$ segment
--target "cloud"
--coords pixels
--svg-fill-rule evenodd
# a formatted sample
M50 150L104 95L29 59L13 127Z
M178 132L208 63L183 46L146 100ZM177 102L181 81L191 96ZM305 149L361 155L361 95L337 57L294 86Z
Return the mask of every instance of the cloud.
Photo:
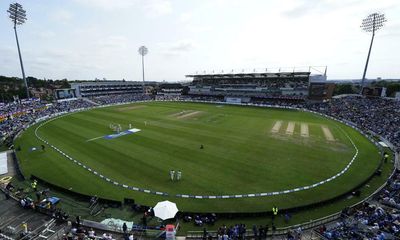
M48 30L44 30L42 31L38 31L34 33L38 38L42 39L46 39L53 38L57 36L55 32Z
M213 27L204 25L191 25L187 26L188 31L198 34L201 33L206 33L211 31L214 30Z
M317 5L321 3L318 1L306 1L283 13L288 17L295 18L305 16L314 10L315 5Z
M171 13L172 11L172 5L170 1L168 0L147 0L146 3L147 3L144 7L145 14L150 17L158 17L166 15Z
M397 0L384 0L380 1L372 0L348 0L344 1L336 0L321 0L315 1L303 0L301 1L296 1L297 5L293 5L295 6L289 10L283 12L284 15L291 18L306 17L304 16L314 15L331 14L337 11L346 12L352 15L357 14L361 12L367 13L377 11L383 11L388 10L394 7L398 6Z
M190 51L194 49L196 45L193 41L189 40L183 40L171 46L169 50L171 51L180 52L186 52Z
M99 8L103 10L106 10L110 11L123 9L128 8L134 6L138 4L138 0L76 0L74 1L78 3L90 7Z
M189 21L193 18L193 14L190 12L184 12L186 13L182 13L179 17L179 20L184 23L185 23Z
M0 59L0 63L3 63L1 64L0 65L0 72L2 72L2 69L4 68L11 69L13 66L9 63L13 62L17 63L18 59L17 51L16 48L1 46L0 49L0 55L2 56Z
M119 36L109 36L101 39L97 41L96 45L101 48L107 48L116 49L114 48L122 49L127 47L128 43L128 39L124 36L117 35Z
M364 2L361 0L346 0L345 2L336 0L328 0L310 1L304 0L297 5L288 11L284 11L284 15L288 16L293 18L302 17L314 14L320 14L331 13L337 10L342 10L340 9L347 10L354 8L352 7L360 8L360 3Z
M145 16L152 18L163 16L172 13L172 5L170 0L74 0L79 4L84 5L88 7L94 8L98 8L105 11L132 11L136 9L142 11Z
M69 23L72 19L73 18L73 14L70 12L66 10L62 9L54 11L50 14L50 18L54 21L65 24Z
M161 47L163 55L168 56L177 56L193 51L197 46L197 44L192 40L187 40L180 40L174 43L161 43L159 44Z
M90 79L97 77L136 79L141 79L141 61L136 49L144 43L150 50L147 60L149 80L172 80L180 79L187 73L197 69L237 69L248 68L311 65L328 65L330 76L358 77L363 69L371 35L362 31L359 27L363 18L376 11L385 13L388 20L384 28L377 33L373 48L369 76L398 77L399 49L400 29L399 0L293 0L279 1L251 0L212 0L190 1L156 0L71 0L48 4L30 4L29 9L32 14L20 32L22 52L27 73L32 76L51 78ZM0 38L0 74L21 76L15 40L10 23L5 21L0 27L9 27L7 34Z
M386 26L385 25L381 31L376 34L378 34L382 37L387 38L391 38L400 36L400 23L395 23L393 24L389 22Z

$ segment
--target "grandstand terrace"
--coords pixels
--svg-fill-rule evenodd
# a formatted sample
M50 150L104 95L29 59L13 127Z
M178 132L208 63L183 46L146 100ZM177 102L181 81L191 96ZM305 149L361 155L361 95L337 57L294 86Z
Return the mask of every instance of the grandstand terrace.
M296 71L293 69L292 71L280 72L257 72L227 73L207 74L209 73L186 75L189 78L193 78L192 84L189 88L188 94L194 96L204 96L229 97L244 97L256 99L291 99L304 100L308 97L310 82L326 82L326 75L318 74L312 74L311 70L305 71Z
M134 81L91 81L89 82L84 82L72 83L71 86L72 89L75 89L76 95L78 97L89 97L109 95L126 94L138 94L143 92L143 83Z
M162 83L158 85L156 89L156 95L153 97L157 100L168 100L177 99L181 97L184 92L184 87L182 84L178 83Z

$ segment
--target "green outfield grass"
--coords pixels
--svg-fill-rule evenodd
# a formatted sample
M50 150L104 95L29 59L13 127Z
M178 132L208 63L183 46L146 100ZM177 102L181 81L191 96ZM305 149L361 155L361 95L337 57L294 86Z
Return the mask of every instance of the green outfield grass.
M314 203L330 199L351 189L373 174L380 162L379 150L358 132L340 123L309 113L301 111L207 104L151 102L100 108L68 115L47 123L37 131L38 135L68 154L94 170L123 184L158 191L167 192L171 196L160 196L123 189L101 179L68 160L48 146L45 151L29 151L33 147L40 148L41 143L35 136L36 125L28 129L14 143L23 149L17 153L20 161L23 173L27 176L32 174L61 187L89 195L97 195L109 199L120 200L124 198L134 198L136 202L150 206L161 200L167 199L176 202L180 210L206 212L246 212L269 211L273 205L286 208ZM347 172L335 180L315 188L294 193L274 196L232 199L186 199L174 197L175 194L205 195L229 195L279 191L309 185L326 179L340 172L348 163L355 154L355 150L346 134L351 138L359 150L358 156ZM108 140L100 137L113 133L109 127L110 123L119 123L125 131L130 124L140 132ZM169 169L182 170L183 179L176 183L169 179ZM331 135L324 133L323 128L327 129Z

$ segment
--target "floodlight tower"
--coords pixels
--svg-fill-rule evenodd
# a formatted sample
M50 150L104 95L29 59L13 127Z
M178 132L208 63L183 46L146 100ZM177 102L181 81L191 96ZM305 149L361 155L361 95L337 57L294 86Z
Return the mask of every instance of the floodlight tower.
M360 26L362 30L368 32L372 32L372 36L370 45L366 62L362 79L361 86L361 92L364 85L364 83L367 70L371 51L375 34L375 32L382 28L383 27L385 22L387 21L384 14L377 13L373 13L369 15L364 19L363 20L361 26Z
M144 57L148 52L148 51L147 47L143 46L141 46L138 51L142 58L142 69L143 85L143 94L145 94L145 78L144 61Z
M28 100L30 98L28 86L25 76L25 75L22 58L19 44L17 32L16 27L18 25L22 25L27 20L26 15L26 11L23 9L21 4L17 3L12 3L7 11L9 13L9 17L12 21L14 24L14 29L16 40L18 51L21 69L24 82L26 89L27 96Z

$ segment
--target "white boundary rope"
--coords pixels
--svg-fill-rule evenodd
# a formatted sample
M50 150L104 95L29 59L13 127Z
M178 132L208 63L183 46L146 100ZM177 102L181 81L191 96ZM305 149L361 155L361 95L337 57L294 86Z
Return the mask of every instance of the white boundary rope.
M244 194L224 195L201 195L179 194L170 194L166 192L163 192L145 189L140 188L123 184L113 180L108 177L101 174L68 155L38 135L37 131L43 126L50 122L65 116L72 114L71 112L67 114L61 115L46 121L40 124L35 130L35 135L38 139L46 144L56 151L64 157L74 163L100 178L116 186L131 190L136 191L158 195L171 196L183 198L208 199L217 199L240 198L260 197L281 195L311 189L327 183L339 177L348 171L348 170L358 155L359 151L357 147L353 141L350 137L344 130L339 127L344 134L348 138L355 150L355 153L345 168L338 173L326 179L313 184L301 187L279 191ZM280 108L285 109L284 107L263 105L256 105L256 106L272 108ZM221 104L221 102L205 102L208 103ZM331 119L337 121L337 119L327 116ZM328 117L320 113L317 113L322 116ZM359 131L361 131L353 126L350 126ZM291 109L301 110L302 109L290 108ZM317 112L307 111L315 114ZM202 102L200 101L189 101L192 102ZM149 102L147 101L137 101L140 102ZM349 125L341 121L340 122Z

